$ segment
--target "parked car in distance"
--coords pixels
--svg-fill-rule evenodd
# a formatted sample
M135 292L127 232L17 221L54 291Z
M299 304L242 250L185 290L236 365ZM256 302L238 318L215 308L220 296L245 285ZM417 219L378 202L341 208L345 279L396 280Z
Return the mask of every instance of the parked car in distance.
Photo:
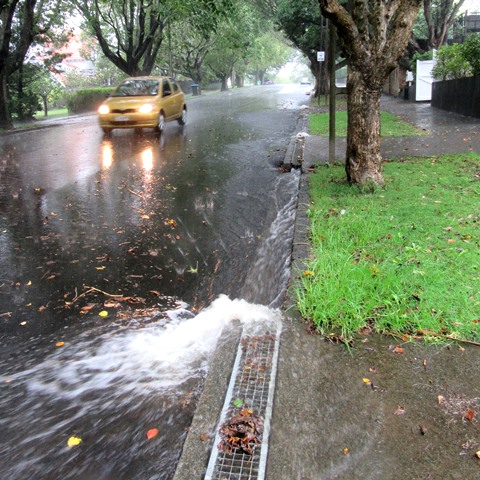
M185 125L187 118L187 108L184 94L179 85L172 79L168 77L156 77L145 76L141 77L133 77L125 79L105 101L98 107L98 118L100 126L105 134L110 134L113 129L124 128L136 129L153 128L160 133L164 130L166 122L176 120L181 125Z

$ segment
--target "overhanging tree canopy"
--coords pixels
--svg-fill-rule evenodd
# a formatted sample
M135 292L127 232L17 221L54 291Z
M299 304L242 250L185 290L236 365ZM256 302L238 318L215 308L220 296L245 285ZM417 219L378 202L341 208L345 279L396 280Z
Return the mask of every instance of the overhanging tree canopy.
M133 76L151 74L165 35L165 29L169 24L181 19L190 18L192 23L203 28L215 29L216 19L228 12L231 5L230 0L183 0L72 0L84 18L96 37L104 54L111 62L128 75Z

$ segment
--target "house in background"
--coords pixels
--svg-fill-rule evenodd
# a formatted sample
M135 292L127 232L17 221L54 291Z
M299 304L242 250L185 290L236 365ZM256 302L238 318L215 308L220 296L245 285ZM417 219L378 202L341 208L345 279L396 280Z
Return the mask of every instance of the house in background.
M62 62L56 65L57 77L62 83L65 83L65 74L70 73L76 73L79 75L86 77L93 77L96 72L95 67L92 61L84 58L81 52L84 47L84 43L79 38L79 34L74 32L74 33L70 38L67 44L59 50L59 53L67 55L62 61Z

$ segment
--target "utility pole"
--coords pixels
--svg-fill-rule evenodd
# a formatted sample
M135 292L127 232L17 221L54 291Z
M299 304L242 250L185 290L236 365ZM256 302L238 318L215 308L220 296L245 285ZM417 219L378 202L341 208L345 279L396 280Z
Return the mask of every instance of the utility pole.
M329 21L329 34L328 57L328 63L330 75L329 114L329 163L332 164L335 162L335 140L336 134L335 129L336 97L336 77L335 52L336 32L336 28L332 21Z

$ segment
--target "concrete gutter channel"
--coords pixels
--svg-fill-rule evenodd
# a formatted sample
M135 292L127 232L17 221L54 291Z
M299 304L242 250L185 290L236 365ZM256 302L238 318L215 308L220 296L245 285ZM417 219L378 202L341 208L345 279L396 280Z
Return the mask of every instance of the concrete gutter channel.
M480 374L478 347L425 345L413 343L403 344L404 355L394 354L392 348L402 342L391 337L372 335L362 339L351 352L342 346L336 346L306 332L305 324L294 307L292 288L305 268L303 261L309 257L307 238L309 223L306 213L308 206L307 175L300 175L292 255L290 283L284 303L280 344L265 474L257 477L239 475L213 476L211 480L391 480L401 478L412 480L459 480L480 478L480 464L474 453L480 449ZM204 480L211 453L216 448L215 439L242 332L241 325L233 325L221 338L210 364L205 386L185 442L174 480ZM426 137L392 139L382 143L383 156L420 155L480 150L479 121L457 116L446 116L443 112L412 104L389 102L389 106L414 122L420 112L429 121L442 123L441 128L432 128ZM302 138L294 136L286 151L284 165L286 171L300 166L305 173L312 162L328 163L328 138L309 136ZM463 415L467 408L478 412L473 421L466 421ZM336 158L342 158L345 139L338 139ZM301 116L297 131L303 131L306 114ZM363 377L371 377L370 387L364 383ZM292 165L300 155L302 165ZM442 405L436 400L445 397Z
M246 333L238 322L222 333L209 365L208 375L184 444L183 449L173 480L192 480L196 479L215 480L262 480L266 478L282 478L278 476L271 477L265 475L271 418L267 418L265 433L262 446L257 446L254 456L260 456L260 474L254 475L243 470L239 476L233 473L229 475L211 476L212 462L215 458L218 440L218 430L223 420L222 416L225 412L226 394L228 397L229 383L233 383L238 349ZM303 259L307 258L307 247L305 242L308 226L306 211L308 203L307 180L305 175L299 175L298 204L304 208L297 208L292 251L292 271L301 271ZM282 167L285 172L295 169L302 169L302 174L308 166L305 162L307 158L305 151L310 152L308 145L309 136L305 132L308 114L301 114L296 127L297 134L292 137L287 147ZM278 359L275 355L274 376L277 371ZM282 326L279 326L276 332L280 338ZM270 417L272 405L269 405L268 417ZM276 381L272 377L273 386Z

